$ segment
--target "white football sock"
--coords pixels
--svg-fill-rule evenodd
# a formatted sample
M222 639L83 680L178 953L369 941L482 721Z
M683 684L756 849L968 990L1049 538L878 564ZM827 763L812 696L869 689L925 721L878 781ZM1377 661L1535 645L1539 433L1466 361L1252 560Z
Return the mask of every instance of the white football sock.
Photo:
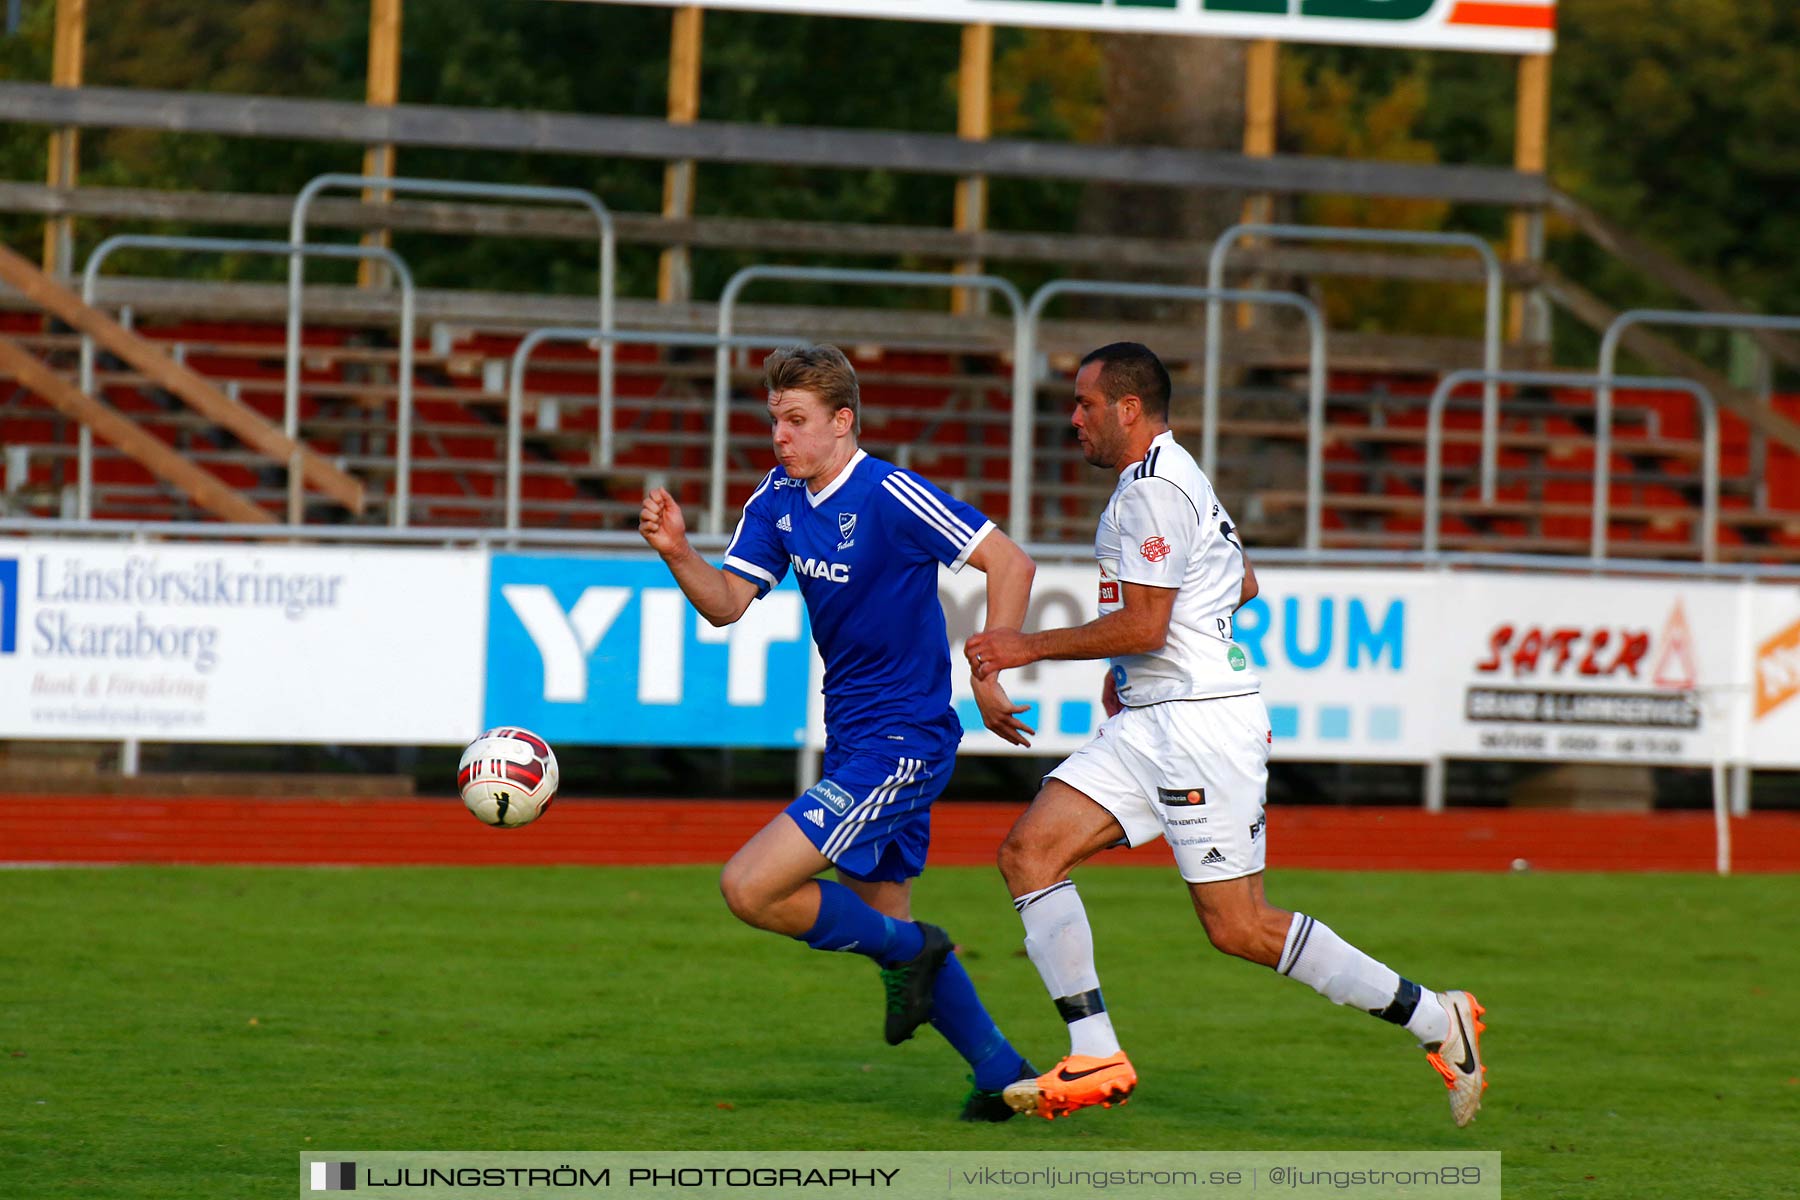
M1307 984L1334 1003L1355 1007L1403 1026L1423 1043L1441 1041L1448 1031L1448 1019L1434 992L1426 991L1343 940L1323 922L1295 912L1276 970Z
M1438 993L1424 989L1412 1017L1405 1023L1405 1027L1421 1044L1429 1047L1441 1043L1449 1034L1450 1018Z
M1014 899L1026 929L1025 949L1069 1028L1072 1054L1105 1058L1120 1051L1120 1046L1101 997L1094 957L1091 929L1074 883L1067 880Z

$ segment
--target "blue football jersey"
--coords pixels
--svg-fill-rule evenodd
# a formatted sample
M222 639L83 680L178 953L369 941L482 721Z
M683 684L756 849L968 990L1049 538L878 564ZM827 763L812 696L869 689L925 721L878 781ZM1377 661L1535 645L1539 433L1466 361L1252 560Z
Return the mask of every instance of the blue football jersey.
M893 753L953 753L962 731L950 705L949 660L946 626L937 591L938 564L959 570L994 525L979 512L914 474L858 451L840 475L817 494L778 466L764 478L748 500L722 566L758 585L760 599L793 568L824 665L825 722L828 740L841 747L884 747Z

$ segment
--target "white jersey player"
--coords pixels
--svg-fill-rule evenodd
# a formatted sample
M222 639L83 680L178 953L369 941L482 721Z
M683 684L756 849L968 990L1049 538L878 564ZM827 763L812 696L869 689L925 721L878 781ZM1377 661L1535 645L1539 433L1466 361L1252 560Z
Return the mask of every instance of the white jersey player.
M1092 1105L1124 1102L1138 1078L1119 1044L1101 996L1090 927L1070 871L1101 849L1166 837L1209 939L1216 948L1300 980L1336 1003L1357 1007L1404 1027L1417 1038L1448 1087L1453 1118L1460 1127L1473 1119L1486 1084L1479 1043L1483 1008L1469 992L1425 990L1338 937L1323 921L1270 906L1263 892L1267 764L1272 738L1258 680L1232 637L1233 612L1257 594L1256 578L1233 525L1201 468L1168 431L1169 376L1153 352L1135 343L1114 343L1088 354L1077 373L1074 425L1088 462L1121 473L1097 529L1100 617L1081 626L1029 633L997 628L971 637L965 647L976 676L1046 659L1110 659L1102 699L1109 716L1091 740L1054 770L1000 848L1000 866L1026 928L1026 949L1070 1031L1071 1053L1051 1071L1005 1089L1015 1109L1052 1118Z

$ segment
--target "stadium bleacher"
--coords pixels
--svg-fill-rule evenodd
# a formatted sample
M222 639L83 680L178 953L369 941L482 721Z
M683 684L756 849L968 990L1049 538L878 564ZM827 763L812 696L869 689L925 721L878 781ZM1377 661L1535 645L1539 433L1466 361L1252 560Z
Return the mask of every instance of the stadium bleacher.
M702 502L708 473L712 357L626 345L618 356L615 464L596 466L597 380L593 350L561 345L536 352L527 375L521 518L526 527L629 529L646 482L664 483L686 502ZM1451 402L1445 421L1444 547L1554 553L1586 552L1593 469L1592 397L1575 391L1508 397L1501 433L1499 491L1491 504L1478 499L1479 400L1468 393ZM868 403L865 438L873 452L928 469L989 511L1005 512L1009 466L1010 366L1006 355L899 346L852 340ZM519 331L444 324L415 346L412 523L490 527L501 521L507 373ZM1426 400L1437 373L1333 369L1328 402L1324 544L1329 547L1416 549L1422 526ZM302 440L371 484L379 500L366 520L384 521L393 478L398 355L391 328L317 323L304 334ZM1629 557L1693 557L1698 543L1699 425L1689 398L1673 394L1622 392L1616 399L1612 485L1614 552ZM1299 466L1306 436L1302 400L1283 355L1229 392L1221 425L1221 487L1259 543L1294 544L1306 498ZM1723 422L1721 557L1778 561L1800 558L1800 494L1790 449L1777 444L1756 464L1745 425L1729 417ZM138 321L136 331L267 418L280 420L283 392L283 329L278 323L158 317ZM122 364L103 360L97 380L106 401L278 516L285 496L281 466L241 446ZM6 505L15 516L67 513L74 474L76 429L17 391L0 406L0 439L9 449ZM1037 396L1035 530L1048 541L1080 541L1103 486L1087 479L1065 429L1067 354L1053 355ZM94 515L104 518L187 519L200 515L187 499L108 446L96 447ZM766 435L753 405L756 368L740 358L732 379L737 406L729 446L729 499L735 506L762 473ZM79 337L45 330L43 318L17 311L0 316L0 331L73 377ZM1198 443L1197 362L1171 358L1178 375L1177 433ZM1775 397L1776 411L1800 416L1800 397ZM339 520L322 501L311 519Z

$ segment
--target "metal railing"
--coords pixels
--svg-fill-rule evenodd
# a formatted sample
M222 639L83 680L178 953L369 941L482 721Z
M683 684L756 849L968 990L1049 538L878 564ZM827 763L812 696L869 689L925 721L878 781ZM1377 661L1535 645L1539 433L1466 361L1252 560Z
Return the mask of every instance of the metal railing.
M676 331L603 330L574 327L547 327L532 331L518 344L510 361L507 411L504 528L511 533L520 529L520 492L522 472L523 414L525 369L536 348L551 342L572 342L613 346L619 343L712 348L728 353L731 348L768 344L772 337L765 335L722 338L710 334ZM727 432L723 423L715 423L713 442L715 458ZM709 535L722 535L721 528L708 528ZM722 468L714 476L722 482Z
M1627 329L1634 325L1653 324L1700 328L1800 332L1800 317L1692 312L1679 310L1634 309L1619 314L1608 327L1602 339L1598 368L1601 384L1596 394L1596 413L1600 423L1596 436L1597 475L1595 501L1595 519L1590 552L1595 557L1604 556L1609 511L1612 392L1615 382L1612 378L1621 341Z
M1080 295L1238 303L1295 308L1308 322L1310 334L1308 398L1307 487L1304 546L1317 551L1321 539L1327 338L1321 313L1312 301L1296 293L1270 291L1098 281L1058 280L1045 285L1032 295L1023 324L1023 344L1017 358L1024 365L1023 387L1015 383L1014 420L1014 469L1031 462L1031 417L1035 392L1036 329L1043 310L1051 300L1063 295ZM1205 414L1203 436L1211 436L1217 421L1216 400Z
M1030 460L1017 454L1020 405L1030 397L1020 386L1025 366L1021 355L1025 305L1021 293L1010 281L991 275L759 265L752 265L732 274L721 293L718 314L714 411L714 434L708 520L708 532L723 533L726 456L730 410L730 353L734 308L744 288L760 279L861 285L960 289L1000 294L1011 306L1014 325L1014 430L1015 456L1011 466L1009 501L1011 509L1009 534L1019 542L1029 537ZM764 336L753 344L767 344L781 339Z
M486 199L532 201L576 205L589 211L596 223L598 246L598 327L610 331L614 325L616 281L616 235L611 210L592 192L578 188L329 173L312 178L296 196L291 216L290 241L304 244L308 209L316 196L329 189L353 189ZM613 459L612 412L614 397L614 346L609 340L599 354L598 383L601 416L595 461L609 467ZM303 283L303 262L291 259L288 284L289 330L297 326L296 312ZM290 391L298 391L298 376L290 374L286 384Z
M1209 260L1208 286L1213 289L1223 288L1226 259L1238 241L1250 236L1281 240L1337 241L1368 244L1458 247L1475 251L1482 260L1486 277L1483 370L1491 374L1501 370L1501 311L1504 299L1502 266L1489 244L1477 235L1458 233L1254 223L1244 223L1227 228L1215 242ZM1216 465L1218 410L1222 364L1222 310L1219 300L1208 302L1205 353L1205 406L1201 464L1210 477ZM1481 498L1485 503L1493 501L1497 468L1498 394L1495 383L1484 384L1483 413L1483 455L1481 465Z
M1514 371L1492 372L1464 370L1447 374L1434 391L1428 406L1423 550L1428 557L1437 554L1441 503L1442 413L1450 395L1459 386L1469 383L1518 384L1535 386L1583 388L1596 391L1618 385L1648 390L1681 391L1693 397L1702 410L1705 428L1702 455L1702 496L1701 561L1710 565L1717 560L1720 480L1720 435L1716 400L1705 387L1689 379L1654 377L1616 377L1601 373ZM1596 405L1595 497L1592 534L1595 560L1604 560L1607 543L1606 511L1601 499L1609 477L1603 465L1607 456L1599 448L1610 444L1611 406ZM1481 436L1484 447L1491 440L1485 427Z
M383 262L394 271L401 285L399 372L396 421L394 499L390 519L395 527L406 527L410 497L413 406L413 355L416 293L412 276L403 258L390 249L336 244L311 245L263 240L123 234L107 238L91 253L84 269L82 299L92 307L101 266L115 250L133 248L252 254L300 259L312 257ZM291 305L285 352L287 374L293 384L284 393L284 433L297 447L288 460L288 522L301 525L303 483L299 451L299 423L300 309L297 297ZM92 466L92 434L85 422L79 431L77 513L82 520L91 516ZM84 393L93 396L95 351L91 336L82 335L79 385Z

